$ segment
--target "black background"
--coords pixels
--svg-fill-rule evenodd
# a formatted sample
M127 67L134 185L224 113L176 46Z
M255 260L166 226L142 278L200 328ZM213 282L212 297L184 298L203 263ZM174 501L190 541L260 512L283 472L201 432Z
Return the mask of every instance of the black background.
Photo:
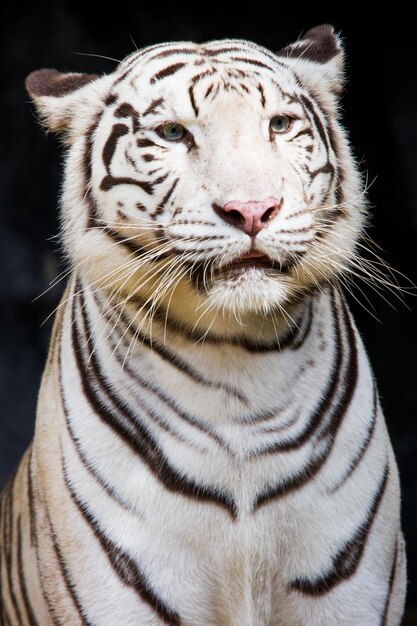
M32 436L37 392L48 346L50 320L40 326L56 306L62 289L58 286L34 301L62 268L59 255L57 207L63 155L57 141L42 134L23 86L25 75L41 67L55 67L63 71L112 72L115 62L85 54L101 55L121 59L136 48L161 41L184 39L198 41L227 37L251 39L275 51L295 39L305 30L322 22L333 23L346 39L348 81L342 99L344 117L361 169L368 173L372 220L369 232L383 249L382 257L416 283L417 240L417 56L412 21L397 3L384 13L367 18L352 7L325 10L312 4L308 10L261 2L245 6L221 4L169 5L114 2L104 8L104 3L56 1L9 5L1 14L1 49L0 251L0 489L4 484ZM409 556L409 607L406 624L417 624L416 570L417 454L416 404L417 360L417 331L414 296L406 296L404 305L388 292L381 297L362 285L353 294L366 306L369 297L379 322L349 297L376 374L389 429L400 468L403 496L403 518Z

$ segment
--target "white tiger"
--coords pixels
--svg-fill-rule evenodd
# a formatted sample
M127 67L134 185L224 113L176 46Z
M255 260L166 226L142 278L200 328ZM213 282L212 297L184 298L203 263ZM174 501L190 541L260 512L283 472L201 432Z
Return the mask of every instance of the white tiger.
M35 439L1 498L1 626L116 626L169 624L187 626L399 626L406 592L404 546L400 525L397 469L367 357L338 284L338 277L349 270L366 214L362 183L338 118L337 97L342 85L342 44L329 25L315 28L276 55L248 41L228 40L199 44L184 42L155 45L131 54L111 75L101 77L41 70L30 75L26 85L47 128L64 133L67 148L62 207L62 237L72 273L57 317L39 399Z

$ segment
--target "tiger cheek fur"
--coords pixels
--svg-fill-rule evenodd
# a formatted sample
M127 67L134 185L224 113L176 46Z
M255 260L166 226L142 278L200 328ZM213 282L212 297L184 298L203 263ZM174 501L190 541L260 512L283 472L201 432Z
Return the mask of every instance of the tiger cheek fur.
M362 183L337 114L343 56L340 38L326 25L315 28L276 55L247 41L181 42L155 45L130 55L111 75L101 77L41 70L30 75L26 84L45 126L62 134L68 146L61 208L63 241L72 272L55 324L40 394L34 441L1 498L1 626L78 624L99 626L161 624L204 626L399 626L406 592L404 545L400 527L398 474L367 356L338 284L353 261L366 214Z

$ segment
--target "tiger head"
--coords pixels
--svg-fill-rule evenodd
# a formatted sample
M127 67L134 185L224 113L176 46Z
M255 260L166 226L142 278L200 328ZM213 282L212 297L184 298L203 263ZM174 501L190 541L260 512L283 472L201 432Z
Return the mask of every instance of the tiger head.
M324 25L310 30L300 40L275 54L250 42L232 39L199 44L179 42L150 46L129 56L109 75L62 74L54 70L39 70L28 77L26 84L44 123L50 129L62 133L68 146L62 200L63 237L69 261L93 282L130 302L150 302L154 307L169 306L178 317L215 314L221 316L266 316L285 307L338 276L349 266L365 215L362 184L338 116L338 98L343 82L341 41L330 26Z

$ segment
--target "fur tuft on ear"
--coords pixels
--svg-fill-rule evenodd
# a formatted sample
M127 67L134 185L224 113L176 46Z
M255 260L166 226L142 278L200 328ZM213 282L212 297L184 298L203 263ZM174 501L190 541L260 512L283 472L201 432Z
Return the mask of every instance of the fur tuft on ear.
M61 73L54 69L42 69L33 72L27 77L25 82L26 88L31 97L35 98L43 96L60 97L67 95L100 77L94 74L68 73Z
M89 85L99 80L99 76L94 74L68 73L61 73L54 69L41 69L31 73L25 81L26 89L34 102L41 119L47 128L56 132L68 131L71 125L71 121L78 106L88 102L87 90Z
M333 26L325 24L311 29L296 42L282 49L278 54L280 56L285 56L288 58L296 58L321 64L326 63L342 51L335 35Z
M277 55L285 58L300 77L307 84L318 83L321 89L325 88L334 93L340 92L343 85L343 51L340 37L335 32L333 26L324 24L311 29L298 40L279 51Z

